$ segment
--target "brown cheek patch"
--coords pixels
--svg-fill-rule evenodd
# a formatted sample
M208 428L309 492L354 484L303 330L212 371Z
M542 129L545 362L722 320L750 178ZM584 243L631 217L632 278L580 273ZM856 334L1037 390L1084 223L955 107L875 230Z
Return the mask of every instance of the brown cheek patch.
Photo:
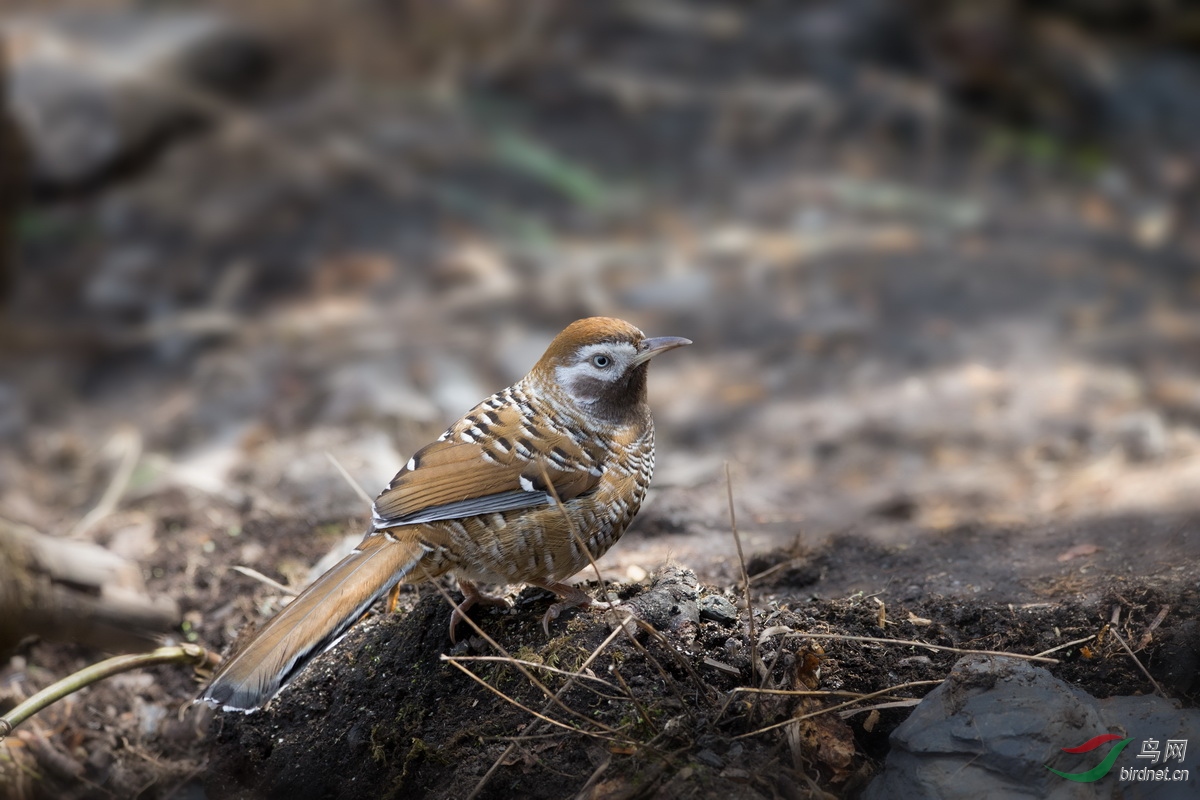
M596 378L589 376L580 376L573 379L571 386L574 396L589 400L601 399L609 388L609 384Z

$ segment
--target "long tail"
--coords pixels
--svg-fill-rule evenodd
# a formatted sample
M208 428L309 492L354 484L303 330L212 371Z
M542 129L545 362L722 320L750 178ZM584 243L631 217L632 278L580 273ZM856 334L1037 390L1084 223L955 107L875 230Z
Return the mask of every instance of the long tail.
M398 531L368 537L356 550L322 575L279 613L242 649L223 662L210 683L196 699L229 710L253 711L266 703L314 657L336 641L365 611L374 601L389 591L415 568L428 549L413 537L405 537Z

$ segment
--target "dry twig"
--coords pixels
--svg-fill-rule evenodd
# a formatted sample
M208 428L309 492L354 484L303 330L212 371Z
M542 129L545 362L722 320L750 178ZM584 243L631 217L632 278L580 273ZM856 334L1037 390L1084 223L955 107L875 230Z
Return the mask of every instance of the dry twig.
M537 722L525 734L513 740L508 747L493 764L468 796L466 800L474 800L482 791L499 768L517 747L524 741L532 737L537 732ZM581 673L590 666L624 629L623 625L614 629L583 663L577 670ZM559 698L574 685L575 678L571 678L560 688L554 697ZM543 712L547 711L552 704L549 700L543 708Z
M1009 657L1020 659L1045 663L1058 664L1060 660L1040 655L1029 655L1011 652L960 648L933 644L912 640L892 639L888 638L837 634L811 633L796 631L786 631L798 637L846 641L856 641L891 645L919 647L936 651L948 652L966 655L983 655Z
M335 456L327 450L326 455L328 459L363 502L372 507L374 501L358 481L355 480Z
M1074 646L1083 644L1096 638L1095 634L1086 637L1068 642L1041 652L1036 655L1041 656L1047 656L1052 653Z
M906 698L898 700L891 701L858 708L850 709L839 712L839 716L843 719L847 719L859 713L897 708L908 708L918 706L923 700L923 698Z
M563 516L576 543L587 557L599 583L601 592L607 601L607 584L590 549L558 494L550 478L545 463L539 463L542 478L543 482L560 512Z
M758 642L755 633L755 618L751 592L751 584L740 536L737 525L732 486L732 481L729 463L727 460L724 465L726 478L728 507L731 530L737 550L747 612L747 627L751 653L751 661L752 671L760 671L762 666L758 650ZM753 717L757 709L758 699L756 696L749 715ZM761 681L765 684L765 676Z
M514 658L507 650L490 636L455 603L445 588L435 581L433 585L454 610L459 612L460 618L464 621L495 650L516 667L518 671L547 697L553 705L557 706L568 714L600 728L609 733L616 733L616 730L569 707L560 700L557 694L553 693L526 668L519 660ZM456 665L461 669L466 669L460 665ZM501 697L507 697L501 693Z
M1119 634L1114 626L1110 631L1111 635L1118 641L1138 668L1147 679L1159 695L1168 699L1168 696L1159 684L1153 677L1142 663L1128 644Z
M55 702L100 680L124 672L143 667L164 664L216 665L217 657L195 644L184 644L179 646L159 648L149 653L117 656L87 667L43 689L0 718L0 739L4 738L19 724Z
M473 680L507 702L542 721L565 729L571 732L593 737L608 741L617 741L614 737L576 727L552 718L528 707L509 695L492 686L454 659L443 656L443 659L461 671Z
M1171 609L1171 605L1164 605L1160 610L1154 619L1141 636L1138 642L1137 649L1141 650L1148 646L1152 638L1154 632L1162 623Z
M279 582L252 568L240 565L235 565L228 568L253 579L287 596L294 597L298 595L298 591Z
M621 691L619 687L597 676L565 670L531 661L500 656L450 656L442 655L441 659L446 661L475 662L518 663L534 669L538 669L555 674L591 681L601 684L615 691Z
M68 538L75 538L87 532L96 524L114 512L128 487L134 471L141 457L143 446L142 436L136 428L129 427L118 431L111 439L106 449L111 448L119 453L120 459L105 491L95 506L71 528L67 535Z
M941 680L933 681L917 681L900 684L867 694L852 700L802 715L792 717L786 720L743 734L733 737L734 740L745 738L763 733L792 724L796 722L847 708L861 701L887 695L898 690L913 687L935 685L942 684Z

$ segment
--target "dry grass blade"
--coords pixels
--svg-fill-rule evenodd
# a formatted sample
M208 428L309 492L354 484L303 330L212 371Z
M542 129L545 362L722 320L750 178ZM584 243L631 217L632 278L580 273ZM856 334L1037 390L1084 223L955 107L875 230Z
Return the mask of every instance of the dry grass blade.
M601 592L607 597L607 583L591 551L554 487L544 463L538 465L541 471L543 482L567 524L572 536L579 547L586 555L599 583ZM644 653L649 655L629 632L627 625L631 621L645 625L642 621L630 614L618 623L612 632L580 667L579 671L586 669L617 636L624 632L629 640ZM466 800L472 800L479 795L503 762L520 743L519 739L513 741L482 778ZM572 677L558 692L550 698L553 703L563 706L559 698L572 686L576 678ZM474 622L468 619L468 623L483 636L487 638ZM661 674L668 675L658 662L651 657ZM489 642L503 653L502 649L488 637ZM629 693L628 699L637 704L633 694ZM531 735L536 729L536 722L529 732ZM523 668L510 658L518 668Z
M523 704L500 690L492 686L454 659L444 659L449 663L461 671L473 680L505 701L542 721L575 733L593 737L612 742L621 742L620 738L576 727L550 717L536 711Z
M1080 645L1093 640L1097 637L1093 634L1083 638L1071 641L1038 653L1037 656L1047 656L1050 654L1073 646Z
M735 542L743 586L743 591L747 613L747 627L751 653L750 663L753 671L763 672L755 627L755 617L751 593L751 582L737 525L730 466L727 460L724 466L726 480L728 509L732 536ZM756 696L749 713L751 719L757 713L758 701ZM728 706L729 698L720 711L722 715ZM769 672L764 675L760 675L760 679L764 684Z
M607 585L599 568L586 543L554 487L544 464L539 464L543 481L560 512L563 516L576 543L587 556L603 592L607 592ZM521 737L510 744L473 789L467 800L478 797L497 770L526 737ZM589 666L625 627L623 621L597 648L579 668L580 673ZM560 698L574 683L576 678L572 677L550 698L545 709L554 704L562 705ZM536 723L526 735L532 735L536 730ZM479 630L472 620L467 619L474 629ZM496 645L497 649L504 651Z
M1137 649L1141 650L1148 646L1153 636L1154 631L1162 624L1171 609L1171 605L1164 605L1160 610L1154 619L1141 636L1138 642Z
M598 676L564 670L544 664L526 660L496 656L448 656L443 654L440 658L446 661L473 662L518 663L530 668L556 674L598 683L615 691L620 691L620 688Z
M751 651L751 671L759 671L761 664L758 652L758 645L751 594L751 581L746 564L739 532L737 528L730 467L727 460L724 464L727 489L727 500L731 529L738 555L744 595L747 612L747 628ZM727 697L718 714L718 719L724 715L733 699L732 694ZM756 697L750 711L751 718L756 712L758 701Z
M730 691L735 694L754 694L801 697L823 697L827 698L836 697L861 700L867 698L866 693L836 690L798 690L770 689L751 687L736 687ZM935 680L926 682L932 684L941 684L943 680Z
M116 510L117 506L128 487L143 450L143 441L140 432L134 428L126 428L117 432L110 441L108 447L116 450L120 455L120 460L105 491L98 502L67 534L68 538L77 537L87 532L93 526Z
M537 731L536 721L525 734L513 740L480 780L466 800L473 800L478 797L497 770L521 743L533 737ZM578 668L580 672L588 668L624 629L624 625L620 625L612 631ZM567 681L556 694L556 699L560 697L575 684L573 678ZM552 704L548 701L542 711L547 711Z
M668 687L686 714L690 717L694 717L692 705L685 696L674 679L658 659L653 656L636 638L630 631L623 626L626 637L631 645L640 652L655 669L663 680L664 685ZM634 619L635 623L647 624L642 621Z
M371 497L336 458L333 454L327 451L325 454L328 459L343 478L363 501L367 506L372 506L374 502Z
M687 673L694 686L698 688L711 689L695 670L692 664L667 640L663 634L644 620L634 618L633 622L662 645L665 650L673 655L676 661ZM657 659L633 636L628 636L632 645L646 656L672 688L678 699L685 703L684 708L691 708L689 704L679 691L674 680L665 670Z
M1058 664L1060 660L1040 655L1031 655L1002 651L957 648L949 646L931 644L914 640L906 640L877 637L833 634L795 632L797 636L805 638L865 642L890 645L919 647L935 651L948 652L966 655L984 655L1010 657L1025 660L1045 663Z
M940 684L943 681L917 681L900 684L861 696L861 697L809 713L798 716L743 734L733 737L734 740L746 738L768 732L803 720L846 709L863 701L888 695L902 689L914 687Z
M646 622L631 615L622 622L618 630L623 632L631 646L638 650L654 668L688 715L693 716L692 707L674 679L658 659L653 656L637 639L628 626L630 622L644 629L661 638L661 634Z
M906 708L918 706L924 698L905 698L903 699L851 709L839 712L839 716L845 720L859 713L896 708Z
M573 538L578 546L586 555L599 583L601 592L607 599L607 584L590 549L578 529L573 519L560 498L544 463L539 462L539 467L543 483L551 496L567 524Z
M555 705L568 714L596 726L609 733L616 733L615 729L592 719L566 705L527 669L519 660L514 658L507 650L484 631L475 621L470 619L460 608L441 585L435 581L433 584L452 608L459 612L461 620L465 622L482 638L493 648L498 652Z
M1124 639L1117 632L1115 628L1110 629L1111 635L1118 641L1142 673L1161 697L1168 698L1168 696L1162 688L1149 672Z
M785 560L749 577L751 583L760 581L776 573L793 567L804 562L806 558L799 556Z
M752 652L752 661L757 663L757 638L755 634L755 625L751 594L751 583L747 568L742 544L737 525L733 494L731 473L728 461L724 463L727 488L727 498L731 529L738 555L740 571L742 579L744 596L748 613L748 619L747 623Z
M598 783L600 778L610 765L612 760L612 753L605 752L601 762L597 766L584 785L575 796L576 800L586 800L592 797L592 789Z
M298 595L297 591L251 568L240 565L233 565L230 569L253 579L287 596L294 597Z
M615 663L611 667L611 672L617 679L638 711L639 715L650 730L654 731L656 735L659 731L658 726L654 723L648 711L645 707L636 697L634 693L621 674Z
M470 627L492 647L511 663L553 703L567 713L597 726L610 733L615 733L615 730L580 713L562 703L559 697L573 682L569 681L559 693L553 693L546 687L522 664L464 613L441 585L435 582L434 585L450 605ZM606 584L595 560L554 488L544 464L539 464L544 482L568 524L573 535L583 551L587 554L603 590Z

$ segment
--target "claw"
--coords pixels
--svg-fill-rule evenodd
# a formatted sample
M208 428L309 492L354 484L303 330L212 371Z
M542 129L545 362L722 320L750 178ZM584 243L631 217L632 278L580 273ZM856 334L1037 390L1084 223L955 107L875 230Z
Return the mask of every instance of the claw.
M510 604L505 598L488 595L480 590L475 583L460 578L457 583L465 598L453 611L449 625L449 637L452 644L457 642L455 631L458 623L465 619L467 612L477 604L489 606L508 608Z
M542 588L552 592L559 596L560 601L551 605L544 616L542 622L547 638L550 638L550 622L558 618L562 612L574 608L590 607L594 602L591 596L577 586L572 586L560 583L551 584L534 584Z

